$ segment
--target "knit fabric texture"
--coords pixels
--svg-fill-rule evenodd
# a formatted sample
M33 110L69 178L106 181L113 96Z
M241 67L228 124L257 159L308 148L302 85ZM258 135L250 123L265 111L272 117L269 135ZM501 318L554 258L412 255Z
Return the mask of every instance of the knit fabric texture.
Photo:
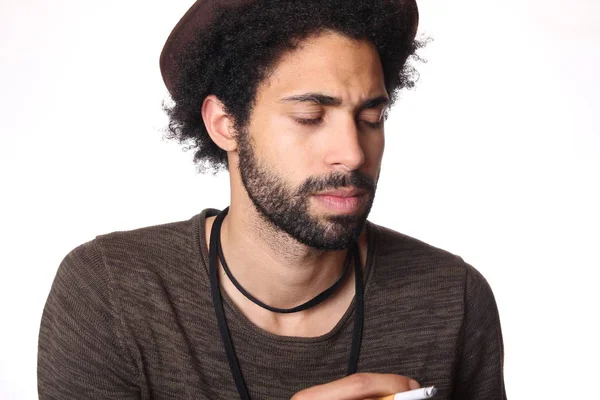
M210 293L208 258L204 229L205 218L216 214L218 210L208 209L190 220L99 236L71 251L60 265L42 316L38 354L38 388L40 399L239 399L219 333ZM368 222L368 253L364 271L365 317L358 371L401 374L415 379L423 386L435 385L439 390L434 399L493 400L506 399L503 376L503 346L498 312L492 291L483 276L459 257L407 236ZM252 324L224 293L223 300L226 317L243 376L252 399L287 399L302 389L342 378L346 372L354 320L354 301L333 329L325 335L313 338L280 336L268 333Z

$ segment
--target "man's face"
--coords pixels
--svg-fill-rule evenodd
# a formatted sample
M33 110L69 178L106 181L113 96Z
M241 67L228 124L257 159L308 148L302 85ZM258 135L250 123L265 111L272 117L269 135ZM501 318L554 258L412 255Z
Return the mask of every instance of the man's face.
M384 145L383 116L388 100L379 56L373 45L367 42L355 41L334 33L328 33L305 40L298 49L283 56L270 76L259 86L250 121L238 137L239 172L248 196L264 219L306 245L323 250L342 250L359 237L373 202Z

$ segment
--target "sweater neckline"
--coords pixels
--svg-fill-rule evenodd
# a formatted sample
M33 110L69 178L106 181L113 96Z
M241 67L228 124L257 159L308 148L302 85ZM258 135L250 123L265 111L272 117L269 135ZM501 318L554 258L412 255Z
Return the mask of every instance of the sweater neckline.
M338 334L346 327L348 323L354 320L355 298L353 298L342 317L330 331L322 335L313 337L284 336L271 333L257 326L244 315L225 292L221 291L224 307L227 313L233 317L228 323L230 327L234 327L243 331L250 335L255 339L285 344L314 345L319 343L326 342ZM208 282L209 272L209 255L208 248L206 244L205 227L206 218L217 215L220 211L216 209L209 208L204 210L195 217L195 242L199 257L202 273L205 274L203 281ZM366 221L367 243L367 253L366 260L363 272L363 282L365 297L368 292L370 277L372 274L375 250L375 230L371 222Z

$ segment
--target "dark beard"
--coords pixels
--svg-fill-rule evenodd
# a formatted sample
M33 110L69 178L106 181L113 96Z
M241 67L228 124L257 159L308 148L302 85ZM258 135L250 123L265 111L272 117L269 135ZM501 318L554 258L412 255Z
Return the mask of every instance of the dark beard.
M242 131L238 136L239 169L242 181L250 199L265 221L288 234L301 243L320 250L339 250L346 249L359 238L374 200L376 185L372 179L356 171L348 174L336 173L326 177L309 177L298 189L293 190L279 177L272 171L262 166L256 158L252 145L249 141L248 132ZM351 186L367 191L367 206L361 215L350 215L328 216L324 222L309 214L309 203L310 195L316 192Z

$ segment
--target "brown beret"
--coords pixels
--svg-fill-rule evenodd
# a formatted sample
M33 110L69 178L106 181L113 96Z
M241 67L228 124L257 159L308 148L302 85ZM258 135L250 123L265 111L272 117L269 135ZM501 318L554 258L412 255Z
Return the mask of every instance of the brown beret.
M216 12L217 7L235 7L247 4L255 0L197 0L179 21L170 34L164 46L160 56L160 67L163 80L170 93L175 83L177 74L176 61L180 53L184 50L186 46L194 37L196 32L202 29L212 22Z
M169 36L164 46L160 56L160 67L163 80L167 88L171 93L174 88L178 74L177 61L179 56L184 50L186 46L195 36L196 32L202 29L211 23L215 17L217 8L233 8L245 5L257 0L197 0L185 14L177 24ZM400 8L405 9L414 16L413 37L415 36L418 23L418 12L415 0L395 0Z

